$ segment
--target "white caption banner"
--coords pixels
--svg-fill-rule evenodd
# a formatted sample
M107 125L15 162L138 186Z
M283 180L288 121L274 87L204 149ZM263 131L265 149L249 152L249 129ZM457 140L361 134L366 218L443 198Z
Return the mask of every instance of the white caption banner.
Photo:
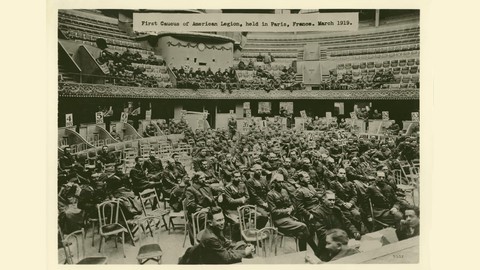
M358 13L326 13L304 14L224 14L220 13L210 14L184 14L162 13L133 13L133 30L137 32L149 32L172 31L170 32L221 31L276 32L326 31L354 31L358 30Z

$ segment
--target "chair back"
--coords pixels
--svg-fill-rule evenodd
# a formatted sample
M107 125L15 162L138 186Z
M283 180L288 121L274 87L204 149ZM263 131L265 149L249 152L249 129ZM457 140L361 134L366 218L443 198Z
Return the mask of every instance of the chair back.
M207 222L207 212L203 211L198 211L192 214L192 216L193 238L194 236L195 241L199 240L197 238L200 232L206 228Z
M69 264L74 264L79 261L84 257L85 257L85 244L84 246L85 233L83 227L82 229L73 232L66 236L62 241L62 243L64 247L66 259L66 263ZM74 247L76 252L76 257L77 259L75 263L74 259L75 256L71 249L71 247ZM80 257L80 248L82 251L82 257Z
M245 205L238 208L237 209L239 216L240 229L242 232L250 230L255 231L257 230L257 213L256 209L257 210L255 205Z
M152 208L155 202L155 199L159 207L160 203L160 201L155 189L145 189L145 190L139 193L139 196L143 211L144 211L144 215L147 215L146 207L149 203Z
M394 177L395 183L397 185L403 184L402 179L402 174L401 170L397 169L393 170L392 171Z
M262 242L262 243L261 247L263 252L263 256L266 257L273 252L275 257L277 254L278 244L277 240L278 240L279 233L278 235L278 229L273 227L266 227L259 230L256 234L256 236L257 248L261 248L260 247L259 243Z
M100 232L102 235L103 231L103 227L107 225L114 224L118 224L120 212L120 207L119 200L109 200L111 201L106 201L99 204L97 206L99 221Z
M154 228L160 221L160 217L156 216L147 216L137 219L137 223L139 230L139 235L138 235L140 246L144 244L149 241L152 242L152 241L153 239L154 243L158 243L159 241L159 235L157 235L157 239L155 241L154 236ZM151 236L152 240L147 240Z
M183 209L185 222L188 222L188 218L187 205L187 201L188 200L184 199L182 201L182 207Z

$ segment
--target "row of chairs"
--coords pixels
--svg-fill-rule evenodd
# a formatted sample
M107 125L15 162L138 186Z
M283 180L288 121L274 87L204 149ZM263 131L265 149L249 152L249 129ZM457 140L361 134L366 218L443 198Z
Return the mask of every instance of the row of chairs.
M399 45L395 46L391 46L376 48L359 49L349 50L338 50L330 51L329 53L329 57L350 56L359 55L378 54L391 53L395 52L412 51L416 51L420 49L420 47L419 43L414 43L416 44Z
M132 245L135 246L135 239L134 234L139 233L138 238L140 247L138 251L137 258L139 264L143 264L149 260L155 260L160 264L163 253L159 243L159 239L152 241L145 240L150 236L154 239L154 230L164 226L168 230L168 225L165 219L170 212L169 210L157 208L154 211L152 206L156 204L160 207L160 201L159 197L154 189L147 189L139 193L139 198L142 208L143 216L138 216L134 218L135 227L131 228L128 224L120 205L122 199L116 199L103 202L97 205L98 214L98 218L90 218L89 220L92 224L92 246L94 246L95 236L95 224L98 223L98 232L100 235L100 244L98 252L102 254L102 246L108 237L114 237L115 241L115 245L117 248L117 239L120 238L122 243L123 255L126 258L124 244L125 236L128 235L132 241ZM108 259L104 256L85 257L85 246L84 239L87 237L83 228L66 236L62 241L66 255L66 263L70 264L74 263L74 255L70 247L71 243L75 240L78 261L77 264L106 264ZM83 259L80 256L80 249L82 249ZM81 234L81 243L78 239ZM163 222L163 225L159 225ZM173 214L170 219L174 216Z
M60 17L71 18L75 20L79 20L84 21L95 23L95 24L113 28L118 27L116 24L109 22L105 20L99 20L95 19L85 16L80 16L73 14L64 12L60 12L58 13Z
M244 205L237 209L239 217L240 231L242 240L243 240L247 243L253 243L257 248L257 254L261 246L264 256L267 256L267 247L270 246L270 250L274 249L274 255L277 255L277 245L282 246L284 241L285 235L278 231L278 228L275 227L273 221L270 216L270 225L260 229L257 229L257 207L254 205ZM184 247L188 234L190 233L187 227L191 226L192 228L193 237L195 244L199 244L202 232L207 226L207 212L203 211L199 211L191 214L191 225L186 213L186 203L184 199L183 206L184 210L182 211L184 215L183 219L185 220L185 232L183 245ZM298 239L294 237L296 245L296 251L298 251ZM228 224L230 227L230 233L232 233L231 228L232 224Z
M351 63L346 63L338 64L337 67L338 70L345 69L363 69L368 68L366 69L377 68L399 67L410 66L419 66L420 62L419 58L414 58L410 59L390 60L386 60L382 62L377 62L369 61L371 62Z

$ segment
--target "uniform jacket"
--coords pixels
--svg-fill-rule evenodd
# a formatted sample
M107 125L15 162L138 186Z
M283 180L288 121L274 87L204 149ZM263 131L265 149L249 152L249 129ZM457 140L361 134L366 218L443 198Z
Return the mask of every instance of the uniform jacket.
M201 263L206 264L231 264L241 262L243 257L245 257L245 250L234 250L233 247L232 242L224 237L222 233L216 233L208 226L203 232L200 240L200 244L204 249L202 261Z

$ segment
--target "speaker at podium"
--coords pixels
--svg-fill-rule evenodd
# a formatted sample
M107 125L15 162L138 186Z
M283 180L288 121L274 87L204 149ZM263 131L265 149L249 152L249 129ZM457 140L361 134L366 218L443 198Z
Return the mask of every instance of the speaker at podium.
M320 59L320 48L319 43L307 43L304 47L304 60L307 61L319 61Z

